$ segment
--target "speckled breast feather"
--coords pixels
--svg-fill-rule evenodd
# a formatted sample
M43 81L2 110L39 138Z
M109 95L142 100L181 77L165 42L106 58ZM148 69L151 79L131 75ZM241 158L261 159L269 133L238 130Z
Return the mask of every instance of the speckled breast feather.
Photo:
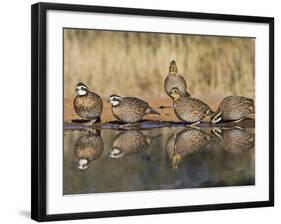
M74 109L76 113L80 116L84 118L90 119L92 118L93 119L98 117L101 115L103 108L103 102L102 100L97 94L89 92L87 95L83 96L76 96L73 103Z
M170 91L175 87L177 87L182 95L185 95L186 91L186 82L184 78L180 75L168 75L165 80L164 87L165 85L165 90L168 95L170 95Z
M88 134L80 137L76 142L74 146L74 152L77 158L81 159L85 159L94 160L100 158L100 157L102 154L104 147L104 145L102 139L99 135L94 135Z

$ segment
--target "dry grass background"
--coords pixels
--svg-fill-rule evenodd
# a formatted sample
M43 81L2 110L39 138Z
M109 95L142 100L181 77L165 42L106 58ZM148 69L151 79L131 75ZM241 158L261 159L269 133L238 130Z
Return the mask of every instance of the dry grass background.
M169 62L174 59L176 60L179 72L184 76L187 82L188 90L194 97L221 97L233 94L246 96L254 98L255 90L255 40L250 38L238 38L191 35L179 35L147 33L102 31L69 29L64 29L64 82L65 98L71 98L75 96L75 85L79 82L83 82L88 85L91 90L97 92L104 98L113 93L121 95L132 95L145 98L162 98L166 97L163 87L164 80L168 72Z

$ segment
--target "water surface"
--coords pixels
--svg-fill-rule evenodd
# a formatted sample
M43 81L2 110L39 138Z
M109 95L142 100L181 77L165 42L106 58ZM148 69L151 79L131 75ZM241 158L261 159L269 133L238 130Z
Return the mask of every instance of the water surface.
M119 192L153 190L191 188L233 186L251 185L255 184L255 169L254 128L202 128L198 129L190 128L174 127L172 128L158 128L147 130L115 130L111 129L95 130L66 130L64 136L64 194L73 194Z

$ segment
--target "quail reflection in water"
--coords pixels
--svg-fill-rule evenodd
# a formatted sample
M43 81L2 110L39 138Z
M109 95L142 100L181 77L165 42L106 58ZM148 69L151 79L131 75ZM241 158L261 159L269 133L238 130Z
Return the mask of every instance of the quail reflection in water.
M177 133L169 137L166 146L166 148L167 152L172 164L173 169L177 169L179 164L186 155L191 154L199 150L205 146L209 143L210 137L207 133L198 128L188 128L177 134Z
M220 144L224 150L225 150L232 153L238 153L249 150L253 148L255 144L255 135L249 132L244 128L239 127L231 128L219 128L217 127L212 129L212 133L219 139Z
M127 155L133 154L141 151L148 147L151 144L152 138L149 136L144 135L141 131L135 130L129 130L120 133L115 136L113 140L112 150L110 153L110 157L115 159Z
M221 127L221 132L217 129L217 135L209 128L186 128L180 127L120 131L116 129L103 129L100 133L88 133L83 130L65 131L64 144L64 194L119 192L153 190L229 186L255 185L255 149L245 150L254 145L254 137L251 133L255 132L254 128L232 130ZM232 146L232 151L244 153L229 153L230 149L224 149ZM80 173L77 168L84 171Z
M96 160L100 158L103 152L104 148L104 144L102 139L100 135L100 131L99 131L94 130L90 131L86 134L79 137L74 146L74 153L75 155L78 159L77 169L80 170L85 170L88 168L90 160L91 161Z

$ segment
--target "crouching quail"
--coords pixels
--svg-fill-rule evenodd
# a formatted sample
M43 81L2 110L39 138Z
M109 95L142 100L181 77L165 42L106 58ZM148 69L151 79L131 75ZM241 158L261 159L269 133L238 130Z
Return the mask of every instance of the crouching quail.
M200 123L200 121L204 119L204 118L213 114L213 112L208 105L203 102L199 100L194 98L188 97L182 95L177 87L175 87L171 90L170 94L173 99L173 106L176 116L181 120L186 122L193 123L190 125L196 125Z
M252 118L255 113L255 109L254 102L252 99L241 96L229 96L225 98L220 102L217 112L213 114L211 119L212 123L217 123L221 121L226 121L239 122L248 118Z
M123 122L128 123L135 123L140 121L146 115L153 114L160 115L160 113L154 109L146 102L142 100L135 97L123 97L116 95L111 95L109 98L109 102L111 103L112 107L112 112L115 118Z

